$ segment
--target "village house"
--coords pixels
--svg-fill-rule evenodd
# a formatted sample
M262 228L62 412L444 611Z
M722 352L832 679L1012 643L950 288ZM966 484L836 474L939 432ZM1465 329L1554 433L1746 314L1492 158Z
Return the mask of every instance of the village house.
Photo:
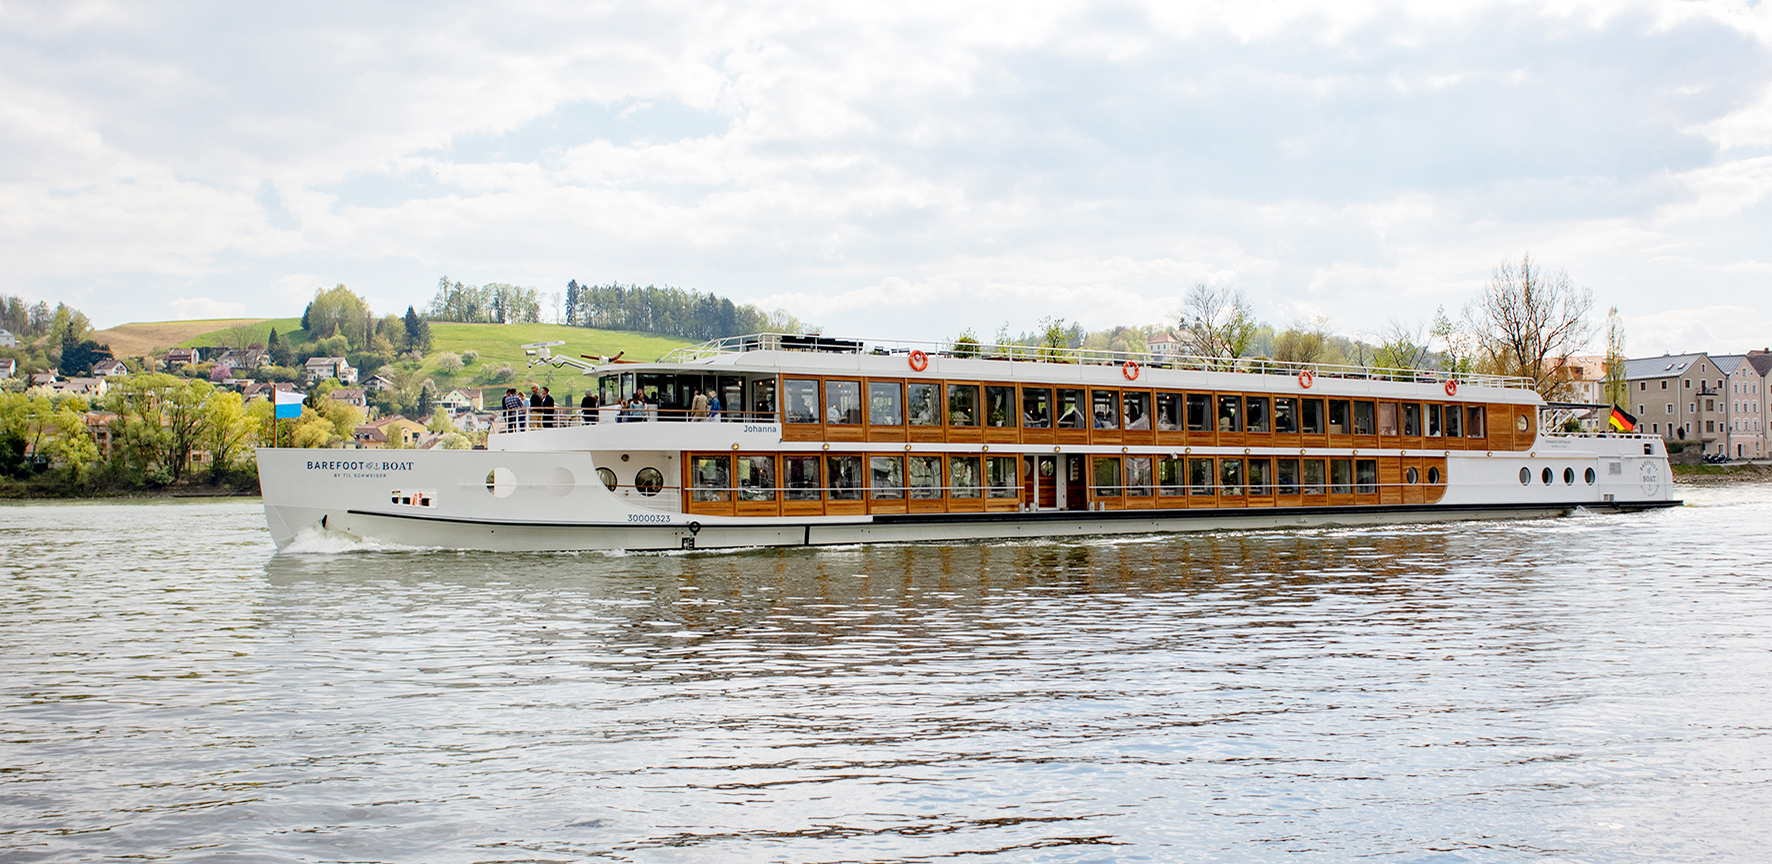
M366 391L361 388L339 388L330 392L328 396L331 400L342 402L359 407L367 407Z
M1605 394L1606 368L1606 357L1590 355L1566 358L1563 368L1567 389L1562 400L1593 405L1608 404Z
M0 358L0 378L5 378L14 377L17 373L17 366L15 358Z
M472 388L468 389L456 388L439 398L438 402L452 417L464 413L480 410L482 406L481 401L482 397L480 389Z
M426 431L423 425L397 414L382 419L359 425L354 429L353 438L358 446L367 449L379 449L389 446L390 441L400 440L402 447L415 448Z
M1168 332L1164 332L1150 338L1146 343L1146 351L1152 355L1166 359L1173 359L1184 355L1184 343L1173 334Z
M107 458L111 457L114 441L113 422L119 419L119 415L111 412L95 411L89 411L83 417L84 422L96 445L101 456Z
M1769 454L1762 407L1765 378L1746 354L1740 355L1715 355L1712 360L1724 374L1726 442L1724 452L1732 459L1764 458Z
M102 397L108 390L108 385L106 379L97 377L75 377L63 380L55 381L47 385L58 395L73 395L91 398Z
M226 350L214 361L219 365L227 367L231 370L251 372L261 367L270 365L268 353L260 345L247 348Z
M249 402L255 399L270 399L271 392L294 392L296 388L293 383L283 382L264 382L260 383L249 383L241 391L244 398Z
M54 385L59 379L59 375L53 371L47 371L45 372L33 373L30 378L30 387L47 386Z
M355 384L357 379L357 370L349 365L344 357L314 357L307 360L304 366L307 382L312 383L328 378L335 378L346 384Z
M17 339L11 332L5 329L0 329L0 347L9 348L17 347Z
M1721 454L1727 445L1725 375L1706 353L1695 353L1626 360L1627 396L1639 421L1638 431L1658 435L1670 441L1697 441L1707 454Z
M104 378L124 375L128 374L128 367L120 361L115 359L107 359L94 363L93 368L93 376Z
M170 371L178 369L186 365L195 364L202 362L200 349L194 348L175 348L168 350L165 359L166 368Z
M365 388L372 392L381 392L395 390L395 384L389 379L382 375L378 374L370 377L364 383Z

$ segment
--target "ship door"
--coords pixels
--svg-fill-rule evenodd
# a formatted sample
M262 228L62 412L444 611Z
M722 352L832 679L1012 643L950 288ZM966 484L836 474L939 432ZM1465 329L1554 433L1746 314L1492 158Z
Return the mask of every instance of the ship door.
M1086 456L1073 454L1059 456L1058 472L1062 479L1062 510L1088 510L1088 504L1085 468Z
M1055 455L1047 455L1041 456L1032 455L1023 457L1023 500L1032 502L1034 509L1043 510L1058 509L1058 486L1060 478L1057 468L1059 457Z

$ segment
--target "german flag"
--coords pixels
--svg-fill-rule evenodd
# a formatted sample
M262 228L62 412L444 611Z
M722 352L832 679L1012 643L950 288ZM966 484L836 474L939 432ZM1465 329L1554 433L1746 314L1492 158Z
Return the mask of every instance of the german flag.
M1608 423L1611 429L1618 432L1634 432L1638 424L1637 419L1617 406L1613 406Z

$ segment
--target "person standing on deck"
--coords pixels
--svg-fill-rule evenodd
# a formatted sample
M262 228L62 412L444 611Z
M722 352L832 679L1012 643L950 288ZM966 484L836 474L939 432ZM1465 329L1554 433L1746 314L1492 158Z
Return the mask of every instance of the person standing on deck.
M533 428L538 426L542 404L542 398L538 385L532 384L529 400L529 415L526 427Z
M523 406L523 400L515 388L507 388L502 404L504 415L504 431L511 432L518 430L520 417Z
M722 409L721 402L715 390L710 389L707 394L708 419L715 422L719 422Z
M596 396L588 388L584 394L580 404L582 419L584 424L589 425L597 422L596 412L598 407Z
M551 428L555 426L555 412L556 404L547 387L540 388L542 393L541 425L546 428Z
M709 401L705 393L697 391L692 401L691 416L691 421L704 421L708 419L709 409Z

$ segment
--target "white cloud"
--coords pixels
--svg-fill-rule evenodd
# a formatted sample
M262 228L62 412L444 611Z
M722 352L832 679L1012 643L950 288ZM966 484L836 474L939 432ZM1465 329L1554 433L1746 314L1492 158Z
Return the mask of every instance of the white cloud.
M246 305L242 303L218 301L208 297L196 297L192 298L178 298L167 303L167 307L175 320L186 320L242 317L246 310Z

